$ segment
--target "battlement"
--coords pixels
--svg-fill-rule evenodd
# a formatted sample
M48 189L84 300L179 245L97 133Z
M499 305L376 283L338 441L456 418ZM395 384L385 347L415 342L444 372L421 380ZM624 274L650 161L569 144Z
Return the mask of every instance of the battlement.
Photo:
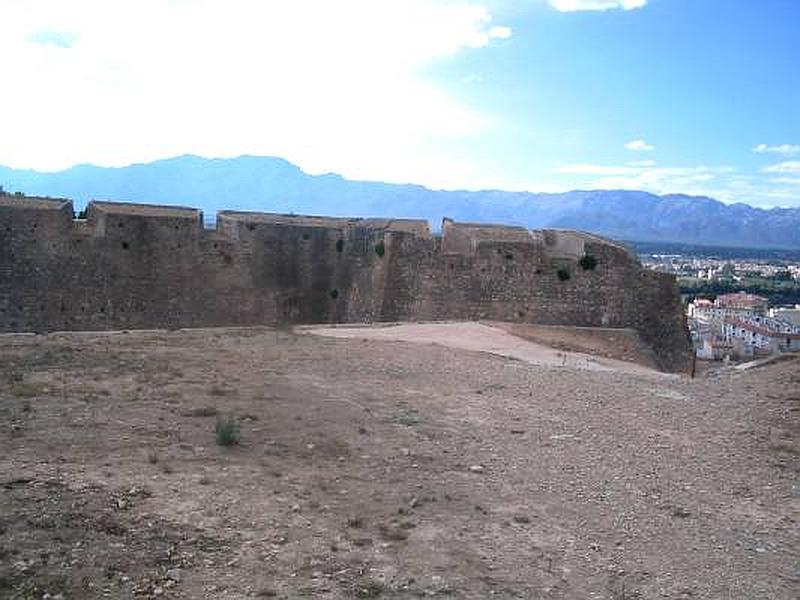
M689 356L681 305L673 277L645 271L633 255L617 244L582 232L555 230L529 231L525 228L473 223L458 223L445 218L441 238L432 234L427 221L410 219L354 218L219 211L214 229L204 228L202 212L196 208L96 201L88 205L85 219L74 219L70 200L0 195L0 331L86 330L132 328L457 319L487 319L548 324L637 328L652 344L665 369L683 369Z
M31 197L18 195L0 194L0 208L23 210L40 210L47 211L56 210L54 211L62 210L68 206L71 211L72 203L70 200L64 199L41 197Z
M609 240L587 233L569 230L529 230L523 227L483 223L458 222L445 218L442 225L442 251L449 253L474 254L480 245L527 244L553 257L578 258L583 255L587 244L597 244L613 246L626 253L627 249ZM430 239L434 238L428 221L420 219L337 217L223 210L217 213L215 228L208 230L223 236L230 236L234 230L241 228L254 231L258 228L278 227L283 228L336 230L342 232L357 229L379 233L396 232L409 234L421 238ZM200 232L203 228L203 213L199 209L179 206L103 201L92 201L87 205L85 222L81 219L74 219L74 229L84 234L104 235L115 227L123 230L127 224L146 222L152 226L172 227L176 231L186 227ZM71 200L18 196L0 195L0 209L24 211L29 219L46 219L56 212L65 217L74 213Z

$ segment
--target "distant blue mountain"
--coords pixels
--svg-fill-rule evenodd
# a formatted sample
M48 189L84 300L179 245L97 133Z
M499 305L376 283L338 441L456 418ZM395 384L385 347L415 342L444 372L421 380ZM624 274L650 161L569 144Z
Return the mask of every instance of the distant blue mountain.
M513 224L536 228L548 227L579 229L614 238L626 240L754 247L800 248L800 209L758 209L745 204L726 205L711 198L672 194L661 196L639 191L612 190L578 191L550 194L493 190L479 191L439 191L416 185L347 180L336 174L309 175L282 158L245 156L229 159L210 159L189 155L119 168L80 165L54 174L0 167L0 184L8 191L20 191L26 194L73 198L79 208L90 199L99 199L182 205L201 208L209 219L222 209L341 216L370 216L427 218L436 229L445 215L456 220Z

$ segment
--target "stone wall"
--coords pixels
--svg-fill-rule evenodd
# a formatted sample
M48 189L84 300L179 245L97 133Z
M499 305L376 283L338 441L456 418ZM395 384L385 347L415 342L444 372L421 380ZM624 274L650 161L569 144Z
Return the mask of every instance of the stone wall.
M292 323L333 323L413 320L482 319L549 324L636 328L652 347L663 369L684 372L691 357L679 294L672 276L645 270L625 248L595 236L571 231L538 231L445 221L442 237L432 235L426 221L381 219L346 219L231 212L218 213L215 229L205 229L197 209L100 202L90 203L85 220L74 220L71 201L0 196L0 332L240 325ZM589 255L597 264L580 263Z

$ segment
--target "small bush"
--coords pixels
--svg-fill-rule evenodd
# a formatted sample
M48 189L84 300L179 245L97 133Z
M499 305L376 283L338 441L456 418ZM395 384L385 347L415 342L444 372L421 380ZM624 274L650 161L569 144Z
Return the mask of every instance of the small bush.
M228 447L239 444L240 434L239 426L232 414L225 417L219 415L216 422L215 431L217 444L224 447Z
M347 519L347 526L353 528L361 528L364 526L364 522L363 517L359 516L355 516Z
M415 409L399 409L393 416L391 420L396 423L410 427L420 423L420 418Z
M376 253L379 257L383 257L385 253L385 246L383 241L380 242L379 242L375 245L374 249Z
M557 270L557 275L560 281L565 281L569 280L571 276L570 272L566 269L561 269Z
M342 253L343 251L344 245L344 241L343 239L339 239L336 243L336 249L338 253Z
M594 270L598 263L597 259L593 255L585 254L579 261L580 266L585 270Z
M339 294L338 289L337 289L333 288L335 289L330 290L329 294L332 299L337 299Z

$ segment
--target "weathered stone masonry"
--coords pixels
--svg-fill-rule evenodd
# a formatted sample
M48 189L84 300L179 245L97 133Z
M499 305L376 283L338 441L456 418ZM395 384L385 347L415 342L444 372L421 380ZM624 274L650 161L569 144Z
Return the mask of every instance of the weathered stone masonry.
M550 324L635 328L652 347L664 370L684 371L691 357L679 294L672 276L645 270L624 247L585 233L455 223L445 219L441 236L432 235L426 221L383 219L342 219L223 211L217 215L216 229L206 230L197 209L102 202L89 203L86 220L74 220L71 201L0 195L0 328L1 332L244 325L290 323L333 323L412 320L483 319ZM584 268L579 261L586 255L597 261L595 268Z

